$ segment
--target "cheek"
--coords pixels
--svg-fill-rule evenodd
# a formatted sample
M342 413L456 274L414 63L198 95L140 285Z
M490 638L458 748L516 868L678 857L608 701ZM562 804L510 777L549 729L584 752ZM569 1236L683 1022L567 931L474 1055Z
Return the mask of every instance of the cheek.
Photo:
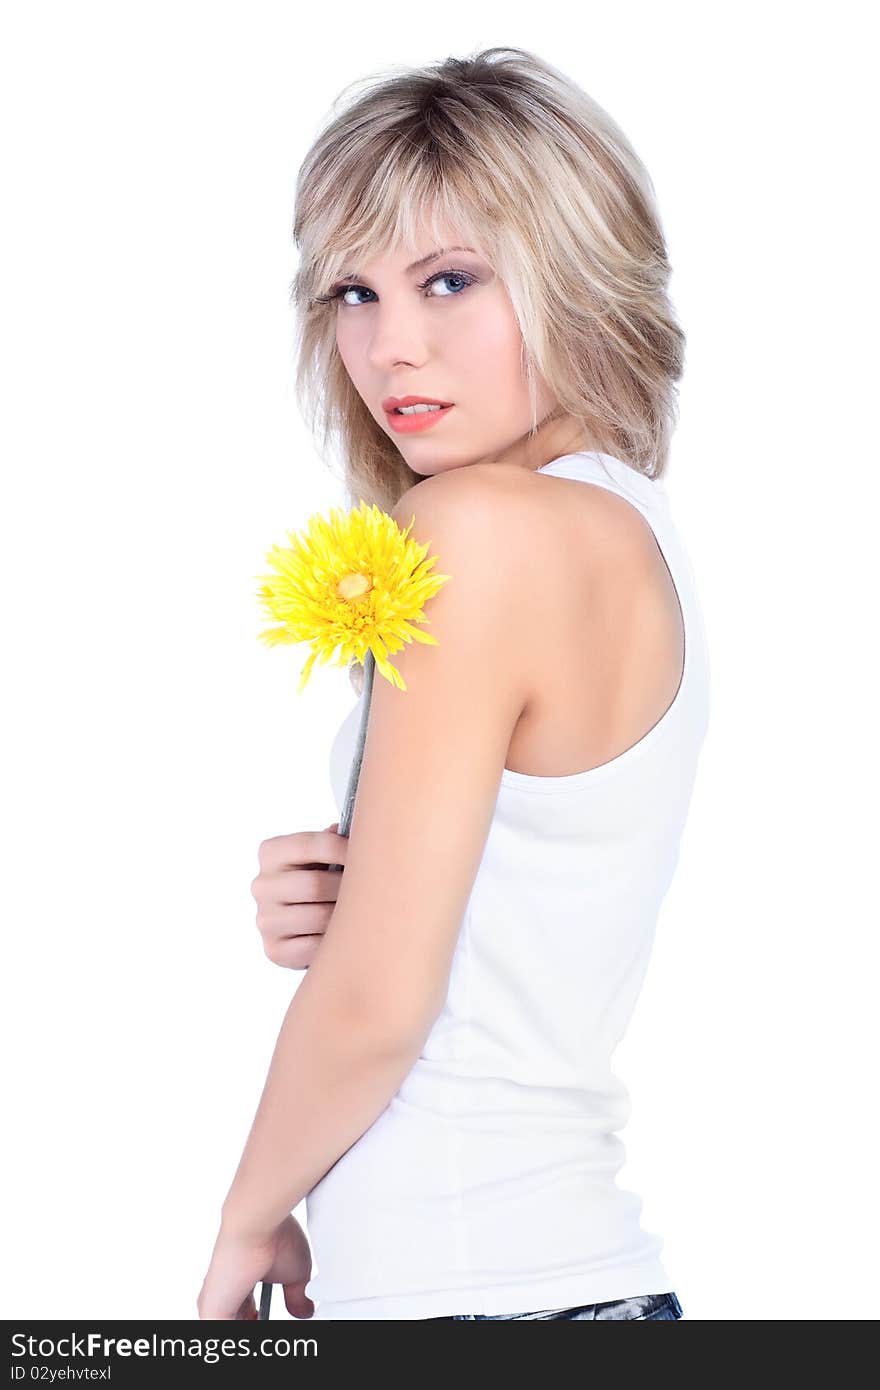
M369 391L370 374L369 368L366 363L364 353L359 350L357 342L350 333L344 331L337 334L337 351L348 379L363 400Z
M336 343L337 351L349 375L353 380L357 380L359 356L357 335L353 328L351 320L337 317L336 326Z
M505 301L474 317L469 323L462 323L457 352L458 359L465 369L462 378L469 390L472 386L485 395L489 390L498 401L501 409L508 409L511 401L528 397L522 361L522 338L511 306Z
M341 329L339 320L337 317L335 333L336 348L344 364L348 366L347 355L347 345L345 332Z

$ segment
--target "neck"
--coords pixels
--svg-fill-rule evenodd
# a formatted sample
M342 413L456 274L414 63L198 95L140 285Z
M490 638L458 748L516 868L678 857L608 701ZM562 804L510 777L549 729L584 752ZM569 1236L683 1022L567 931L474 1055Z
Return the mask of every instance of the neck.
M535 434L523 436L508 448L501 451L493 461L535 471L556 459L568 454L592 450L598 447L580 421L568 415L551 415L541 421Z

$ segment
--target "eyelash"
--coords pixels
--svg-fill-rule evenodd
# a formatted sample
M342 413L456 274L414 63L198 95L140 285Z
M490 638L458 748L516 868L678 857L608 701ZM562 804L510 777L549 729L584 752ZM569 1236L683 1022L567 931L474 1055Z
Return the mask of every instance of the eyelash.
M437 280L454 277L463 280L465 289L476 282L475 278L465 271L457 270L450 270L433 273L418 285L419 290L425 291ZM316 297L315 302L327 304L340 299L351 289L366 290L371 293L367 287L354 282L340 285L326 295ZM459 297L463 290L445 297ZM344 307L360 307L353 305L348 305Z

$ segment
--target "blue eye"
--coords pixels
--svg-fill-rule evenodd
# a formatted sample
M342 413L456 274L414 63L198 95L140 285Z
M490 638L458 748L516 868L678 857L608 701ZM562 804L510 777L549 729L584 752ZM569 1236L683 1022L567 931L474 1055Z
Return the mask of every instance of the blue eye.
M474 277L463 271L436 272L418 285L420 291L425 292L431 288L435 282L446 280L461 282L461 289L453 291L449 294L429 297L455 297L472 284L476 282ZM368 294L374 293L369 288L355 283L340 285L326 295L316 297L314 302L326 304L338 300L345 304L344 296L348 293L363 291ZM346 307L357 307L349 303Z
M458 280L463 282L462 288L466 288L469 284L473 283L473 278L462 272L454 271L437 273L420 283L419 288L424 291L434 283L443 280ZM439 296L442 297L455 297L454 296Z

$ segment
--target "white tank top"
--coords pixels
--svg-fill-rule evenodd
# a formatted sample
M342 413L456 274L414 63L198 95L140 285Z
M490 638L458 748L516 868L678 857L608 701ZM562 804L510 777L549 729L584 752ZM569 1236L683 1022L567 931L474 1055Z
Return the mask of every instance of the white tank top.
M548 1310L674 1290L660 1255L664 1240L640 1226L641 1198L615 1183L626 1154L618 1134L630 1116L629 1091L612 1071L611 1059L632 1014L649 962L659 907L672 880L709 713L710 676L706 636L691 565L672 519L666 487L609 455L590 452L561 456L538 472L582 480L614 491L638 508L654 532L678 593L685 628L684 672L674 702L648 733L619 756L595 768L562 776L534 776L504 769L492 822L458 936L445 1005L409 1075L374 1124L346 1151L305 1199L314 1266L306 1292L316 1303L315 1319L421 1319L461 1313L493 1314ZM340 727L331 749L331 783L341 814L360 718L360 700Z

